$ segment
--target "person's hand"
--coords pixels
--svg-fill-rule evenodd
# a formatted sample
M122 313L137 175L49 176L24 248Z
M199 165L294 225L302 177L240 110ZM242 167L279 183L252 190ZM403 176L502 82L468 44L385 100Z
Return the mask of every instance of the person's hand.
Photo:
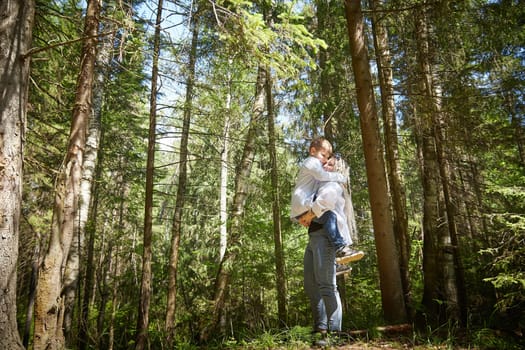
M309 211L299 217L298 220L299 224L305 227L309 227L311 223L312 220L316 217L314 213L310 210Z

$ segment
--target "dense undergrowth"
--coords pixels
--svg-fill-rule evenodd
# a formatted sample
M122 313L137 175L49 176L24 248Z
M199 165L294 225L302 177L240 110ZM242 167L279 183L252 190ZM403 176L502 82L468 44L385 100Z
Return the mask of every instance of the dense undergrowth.
M439 330L424 332L411 331L392 334L387 334L376 330L344 333L330 338L327 348L338 349L428 349L453 349L457 350L470 349L488 350L493 349L517 350L525 348L525 342L522 336L512 334L506 334L490 329L481 329L470 332L460 331L453 329L446 332ZM202 347L191 344L178 344L177 349L187 350L200 349L246 349L257 350L261 349L294 350L320 348L313 343L313 336L309 327L297 326L289 329L269 331L256 335L247 334L238 339L232 338Z

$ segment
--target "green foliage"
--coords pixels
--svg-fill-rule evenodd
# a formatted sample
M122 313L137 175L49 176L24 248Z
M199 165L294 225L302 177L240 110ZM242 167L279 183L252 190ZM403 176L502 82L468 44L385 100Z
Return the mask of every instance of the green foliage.
M212 344L211 348L224 349L250 349L254 350L265 349L287 349L291 350L310 349L310 347L312 336L310 333L310 329L305 327L296 326L292 328L284 330L278 330L266 331L259 334L247 335L239 339L232 338L214 346Z
M342 301L346 304L347 309L343 314L343 330L368 329L373 329L377 325L382 323L383 316L381 302L381 295L377 270L377 264L374 240L373 236L364 235L365 231L361 225L358 230L360 233L360 239L358 247L365 252L365 257L357 262L351 264L352 271L345 280L346 299Z
M494 331L493 329L484 328L479 330L474 333L473 338L473 346L477 346L481 349L499 349L518 350L523 348L523 344L521 344L512 337L506 336L502 336L502 334Z
M221 25L220 39L233 51L244 56L248 63L253 66L259 65L271 67L278 78L290 78L296 76L300 68L306 65L314 68L315 62L309 57L309 50L315 51L320 47L326 46L323 41L313 37L301 22L302 17L294 8L292 3L283 3L271 8L266 8L263 3L259 12L254 2L242 1L224 1L224 5L228 10L228 16ZM223 6L223 1L217 3Z
M490 260L488 270L488 276L482 280L491 283L496 292L497 299L495 305L495 321L505 328L518 329L525 327L525 318L522 311L525 306L525 272L522 267L525 266L525 250L524 246L525 236L525 219L524 215L508 214L502 215L492 215L491 219L497 235L500 239L496 246L480 250L480 253L488 256Z
M77 38L80 34L81 20L80 13L81 9L69 3L59 6L53 2L39 1L37 5L33 38L33 47L43 50L32 56L31 77L32 84L29 85L29 109L27 119L27 132L26 155L24 170L27 182L31 184L24 206L38 205L42 209L45 205L50 209L55 172L62 162L66 145L70 119L72 114L72 104L76 87L76 77L80 52L80 42L62 46L61 43ZM34 212L33 208L28 212Z

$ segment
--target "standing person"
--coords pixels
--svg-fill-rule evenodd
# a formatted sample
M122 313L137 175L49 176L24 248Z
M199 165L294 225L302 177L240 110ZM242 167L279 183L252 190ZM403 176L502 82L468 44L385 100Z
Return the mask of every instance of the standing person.
M342 324L342 306L336 282L336 252L328 237L325 226L315 221L310 222L312 217L306 214L307 218L303 221L300 216L299 220L309 226L309 241L304 253L304 286L306 294L308 295L313 316L313 322L314 332L319 338L316 345L326 346L326 332L340 332ZM321 184L316 199L312 206L313 208L318 207L325 210L330 209L337 213L340 218L341 232L346 240L351 240L347 220L348 205L352 205L351 201L345 200L344 189L339 183L329 182ZM335 169L337 173L345 173L347 168L343 160L335 160Z
M346 183L347 177L340 173L336 172L328 172L323 167L332 155L332 146L329 141L322 137L313 139L309 148L309 157L303 162L298 174L295 187L292 195L291 206L291 218L304 226L307 226L302 221L315 219L316 222L324 226L325 230L330 242L335 249L337 262L343 264L363 258L363 253L354 250L350 247L351 241L344 238L339 231L337 216L332 210L319 207L313 208L315 197L321 182L331 182Z

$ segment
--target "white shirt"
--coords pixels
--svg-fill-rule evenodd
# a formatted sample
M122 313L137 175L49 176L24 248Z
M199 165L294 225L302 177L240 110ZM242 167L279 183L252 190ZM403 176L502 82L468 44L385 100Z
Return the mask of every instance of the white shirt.
M324 169L320 160L314 157L310 156L304 160L297 176L295 188L292 194L291 203L291 217L293 221L299 216L312 208L314 197L318 190L321 182L328 182L326 181L342 183L346 182L346 177L339 173L335 172L329 172Z
M336 214L337 221L337 225L339 232L347 244L351 246L352 242L349 228L347 215L345 209L345 205L352 205L352 203L346 203L344 195L344 190L341 184L336 182L322 182L317 192L317 196L311 207L314 214L318 217L322 216L323 213L329 210Z

